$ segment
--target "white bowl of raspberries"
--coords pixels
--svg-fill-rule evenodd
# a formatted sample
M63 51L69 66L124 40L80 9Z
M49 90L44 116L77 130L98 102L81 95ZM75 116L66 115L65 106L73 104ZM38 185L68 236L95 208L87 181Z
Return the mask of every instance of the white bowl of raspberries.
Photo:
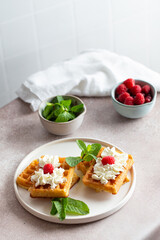
M151 84L145 81L141 80L136 80L132 78L129 78L122 82L115 85L112 89L111 93L112 101L116 111L123 116L134 119L135 118L139 118L143 117L152 110L156 100L156 95L157 95L155 87Z

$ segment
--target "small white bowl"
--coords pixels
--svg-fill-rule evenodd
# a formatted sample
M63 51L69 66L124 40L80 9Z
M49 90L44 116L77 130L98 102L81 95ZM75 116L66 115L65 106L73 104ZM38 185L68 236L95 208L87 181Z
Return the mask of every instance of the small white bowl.
M115 109L119 114L125 117L133 119L140 118L144 117L146 115L151 111L154 106L156 101L156 97L157 93L155 87L151 84L145 81L141 80L135 80L135 83L140 85L143 86L147 84L151 87L152 99L152 101L148 103L145 103L141 105L126 105L116 100L115 95L116 88L121 84L124 82L121 82L117 84L112 88L111 92L112 102Z
M84 109L82 113L81 113L74 119L67 122L56 122L45 119L42 115L42 111L43 111L45 107L47 102L51 102L53 98L57 97L56 96L48 98L43 101L42 102L39 107L38 113L42 124L46 130L47 130L51 133L57 135L67 135L72 133L76 131L81 125L83 121L85 113L86 113L86 107L83 101L79 98L75 96L71 95L62 95L62 96L66 101L66 99L70 99L76 103L78 106L78 104L82 104L84 105Z

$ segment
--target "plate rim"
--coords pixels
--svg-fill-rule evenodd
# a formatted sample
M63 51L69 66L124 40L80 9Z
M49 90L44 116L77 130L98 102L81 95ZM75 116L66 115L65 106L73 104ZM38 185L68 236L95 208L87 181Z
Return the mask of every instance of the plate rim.
M21 166L27 157L27 160L31 154L32 155L35 151L38 151L43 147L54 144L63 142L76 141L77 139L90 142L96 142L101 143L101 145L105 144L113 146L123 152L123 150L115 145L105 140L97 139L98 138L82 137L70 137L68 138L64 138L51 141L44 144L36 148L27 154L21 161L17 167L14 176L14 191L17 199L22 206L26 210L33 215L43 220L54 223L67 224L80 224L87 223L99 220L109 216L114 213L121 209L128 201L131 197L135 189L136 181L136 173L135 166L133 165L130 170L132 178L132 182L130 187L127 193L121 201L116 204L113 208L103 213L98 214L94 216L86 216L88 215L82 216L77 216L74 218L70 218L67 216L66 220L60 221L56 216L52 216L48 214L42 213L41 213L37 210L36 210L27 203L22 199L19 193L18 188L16 181L18 175L18 171Z

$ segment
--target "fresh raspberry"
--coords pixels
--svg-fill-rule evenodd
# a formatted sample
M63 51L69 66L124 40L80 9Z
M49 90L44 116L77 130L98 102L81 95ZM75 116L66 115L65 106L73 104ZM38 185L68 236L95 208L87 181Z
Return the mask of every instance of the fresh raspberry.
M101 161L103 165L110 164L110 165L115 163L115 158L112 156L106 156L104 157L103 157Z
M124 84L120 84L116 89L116 94L119 95L127 91L127 89L125 85Z
M53 172L54 168L52 164L50 163L46 164L45 164L43 168L44 174L50 173L51 175Z
M146 94L146 95L149 94L149 93L151 89L151 87L147 84L148 85L144 85L142 88L142 92Z
M125 99L124 104L129 105L134 105L134 98L130 96L129 96Z
M124 103L125 99L131 95L127 92L123 92L125 93L120 94L118 98L118 100L122 103Z
M141 87L140 85L137 85L133 86L130 90L131 94L134 96L138 93L140 93L142 88Z
M148 94L145 98L145 103L151 102L152 98L150 94Z
M135 86L135 80L131 78L128 79L123 82L128 89L133 88L131 87Z
M140 105L144 103L145 101L144 95L141 93L137 93L134 99L134 104L136 105Z

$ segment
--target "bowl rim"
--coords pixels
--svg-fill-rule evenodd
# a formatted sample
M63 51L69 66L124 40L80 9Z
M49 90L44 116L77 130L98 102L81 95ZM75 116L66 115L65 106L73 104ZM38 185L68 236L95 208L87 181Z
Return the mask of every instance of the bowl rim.
M38 108L38 113L40 118L41 118L45 121L52 124L59 125L70 124L75 121L80 117L86 114L86 110L87 111L85 103L78 97L74 95L58 95L54 96L50 96L52 97L47 98L42 101L41 102ZM71 97L75 99L80 101L84 106L84 111L81 113L74 119L67 122L56 122L45 119L42 115L41 110L41 106L44 102L48 102L46 101L50 99L57 97L56 96L68 97Z
M120 102L115 99L115 89L116 89L118 85L122 84L124 81L120 82L117 82L119 83L115 84L111 90L111 96L113 101L122 106L128 108L139 108L144 107L144 104L138 105L127 105ZM145 106L150 105L152 105L157 95L157 91L155 87L156 86L154 86L150 83L144 80L136 79L133 80L137 81L142 82L147 84L151 86L153 88L154 94L151 102L145 103Z

